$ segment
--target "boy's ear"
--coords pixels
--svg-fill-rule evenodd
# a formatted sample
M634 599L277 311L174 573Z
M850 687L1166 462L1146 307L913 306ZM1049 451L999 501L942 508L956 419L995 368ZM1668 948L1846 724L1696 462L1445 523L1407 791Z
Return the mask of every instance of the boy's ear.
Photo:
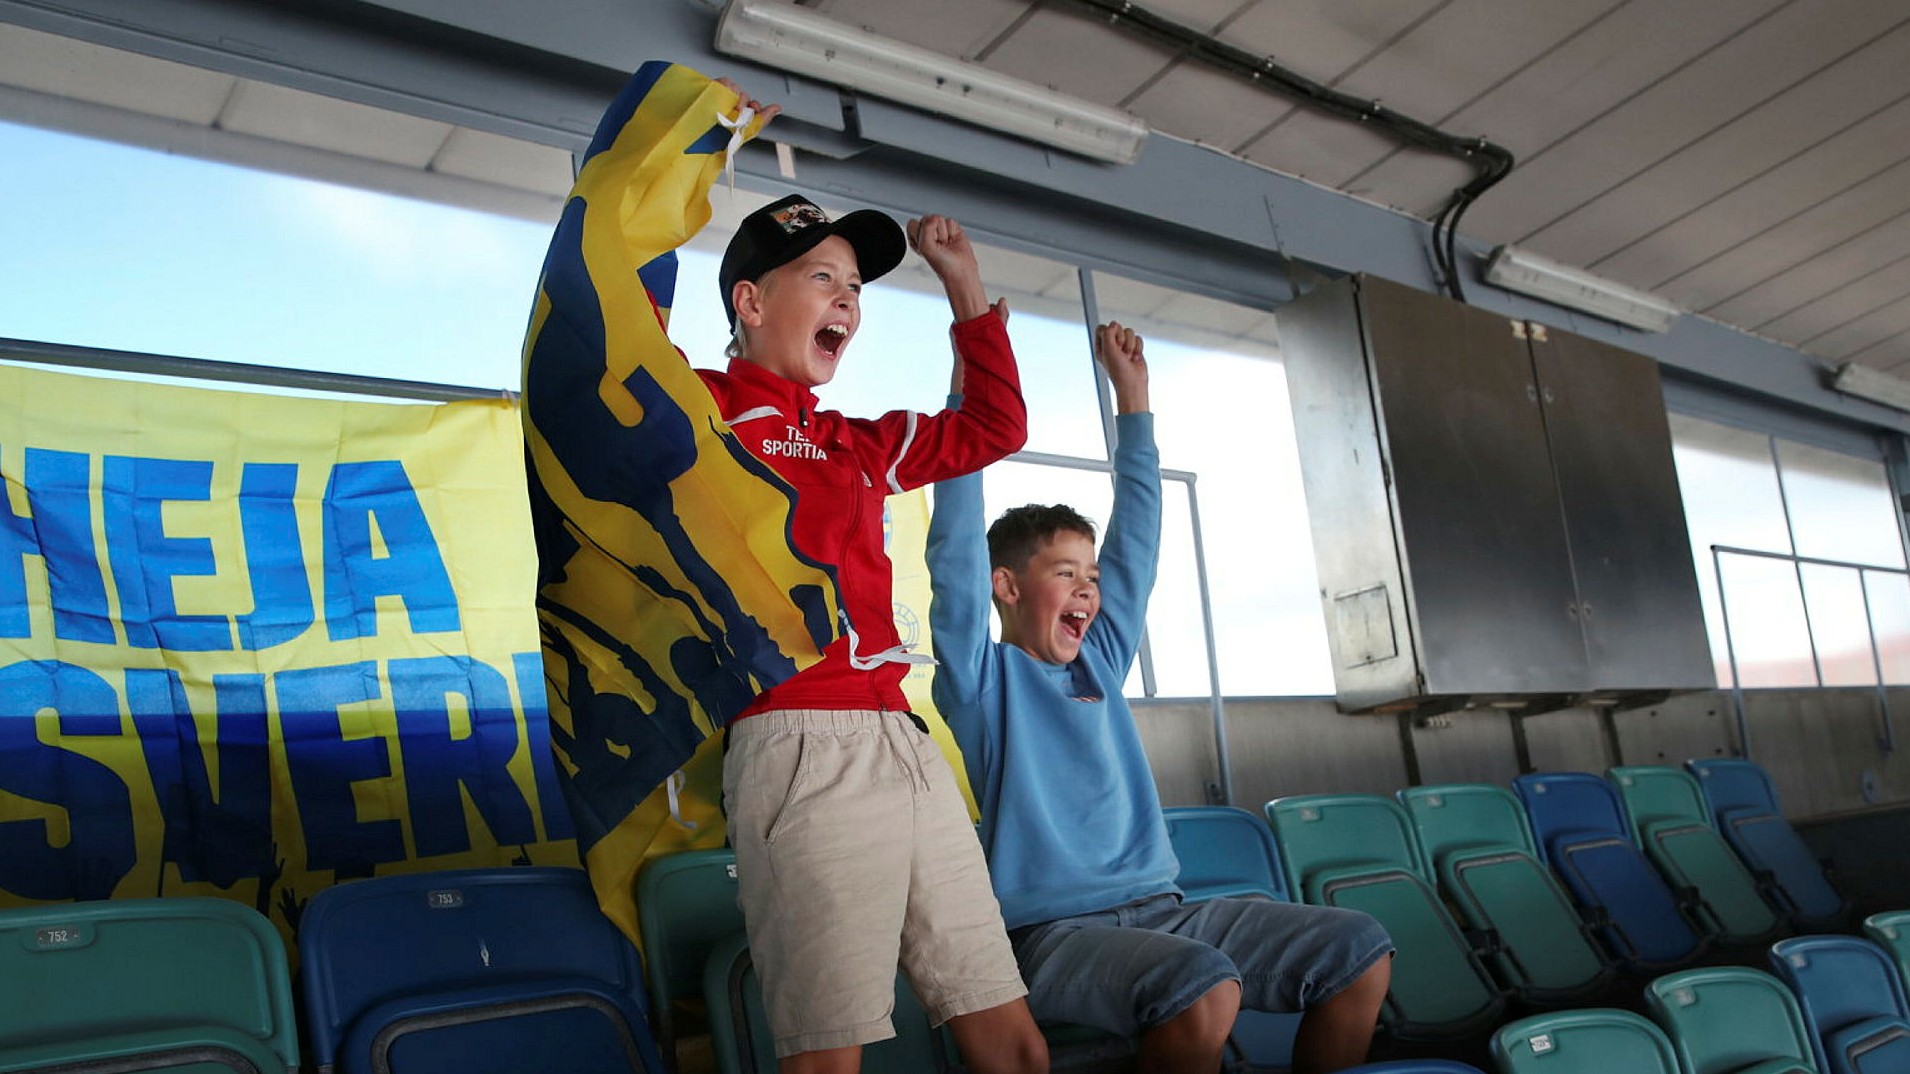
M736 312L738 323L755 327L760 326L762 320L761 301L761 289L757 281L739 280L732 286L732 304Z
M997 566L992 573L992 587L995 600L1003 604L1012 605L1018 603L1019 591L1018 579L1015 573L1006 566Z

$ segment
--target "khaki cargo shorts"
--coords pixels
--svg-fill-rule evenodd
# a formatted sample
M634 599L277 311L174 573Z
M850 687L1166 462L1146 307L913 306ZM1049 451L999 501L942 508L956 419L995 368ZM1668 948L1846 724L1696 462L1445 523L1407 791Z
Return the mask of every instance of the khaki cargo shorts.
M762 986L778 1056L871 1043L895 1036L890 1022L897 965L905 972L933 1023L999 1006L1027 994L1005 933L980 846L952 773L934 740L902 712L781 710L746 717L730 727L724 775L724 796L751 952Z

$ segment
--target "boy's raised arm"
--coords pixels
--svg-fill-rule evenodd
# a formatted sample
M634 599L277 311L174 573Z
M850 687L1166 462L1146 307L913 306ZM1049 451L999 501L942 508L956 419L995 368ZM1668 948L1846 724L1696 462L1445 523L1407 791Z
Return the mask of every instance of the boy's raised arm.
M1156 576L1160 541L1161 495L1159 458L1153 435L1153 416L1150 410L1148 369L1140 335L1114 321L1095 329L1095 356L1112 382L1116 401L1118 439L1114 455L1115 487L1113 507L1099 558L1102 609L1089 643L1106 642L1109 658L1123 665L1134 657L1144 628L1146 608Z

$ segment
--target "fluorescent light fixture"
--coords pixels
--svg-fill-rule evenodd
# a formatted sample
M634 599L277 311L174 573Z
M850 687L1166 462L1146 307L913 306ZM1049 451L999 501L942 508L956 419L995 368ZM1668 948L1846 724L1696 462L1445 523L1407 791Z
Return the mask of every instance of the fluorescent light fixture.
M1905 411L1910 411L1910 381L1871 367L1852 362L1847 362L1837 367L1830 383L1833 390Z
M972 63L871 33L859 28L777 0L729 0L718 21L715 44L718 51L1105 161L1130 164L1138 157L1148 133L1147 124L1126 112L1075 99Z
M1484 276L1488 283L1648 332L1665 332L1682 313L1681 309L1650 294L1503 244L1494 250Z

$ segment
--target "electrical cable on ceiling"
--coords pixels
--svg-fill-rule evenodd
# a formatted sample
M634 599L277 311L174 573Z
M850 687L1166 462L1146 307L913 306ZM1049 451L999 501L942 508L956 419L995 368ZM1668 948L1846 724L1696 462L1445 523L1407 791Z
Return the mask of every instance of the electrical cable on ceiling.
M1514 158L1510 151L1485 139L1459 137L1368 100L1337 91L1278 64L1271 57L1259 56L1123 0L1064 0L1123 28L1169 46L1186 56L1258 84L1268 86L1327 113L1376 126L1409 145L1456 157L1475 167L1477 176L1454 193L1432 222L1431 253L1446 288L1453 298L1464 302L1464 293L1457 269L1456 240L1459 222L1470 205L1513 170Z

